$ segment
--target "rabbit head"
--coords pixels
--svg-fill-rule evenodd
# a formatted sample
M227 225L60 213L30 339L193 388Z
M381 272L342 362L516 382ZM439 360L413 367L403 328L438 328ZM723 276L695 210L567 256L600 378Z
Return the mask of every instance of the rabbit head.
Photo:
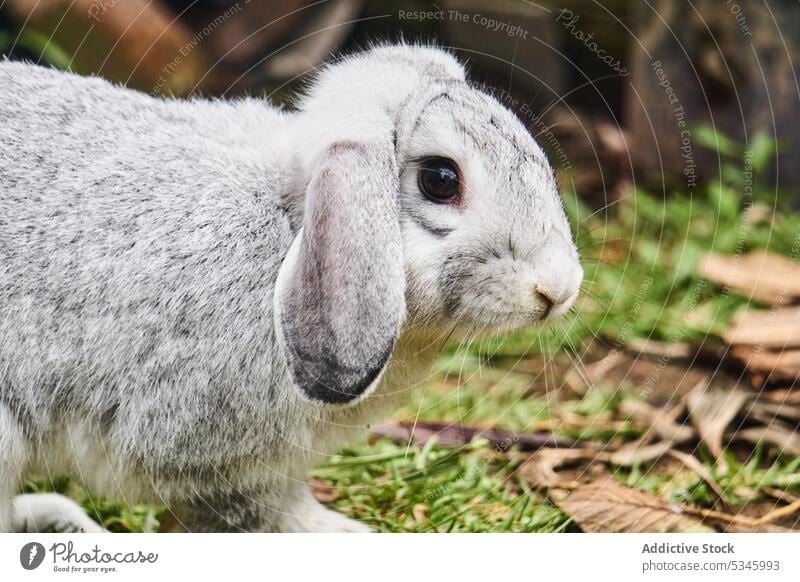
M276 330L292 379L303 395L314 402L340 404L354 402L368 394L378 382L404 325L428 328L434 333L456 328L498 332L523 327L564 314L576 298L583 274L552 171L541 148L513 113L466 81L463 67L447 52L426 47L395 46L378 48L334 64L322 71L295 116L297 141L291 145L305 175L302 226L280 270L275 295Z

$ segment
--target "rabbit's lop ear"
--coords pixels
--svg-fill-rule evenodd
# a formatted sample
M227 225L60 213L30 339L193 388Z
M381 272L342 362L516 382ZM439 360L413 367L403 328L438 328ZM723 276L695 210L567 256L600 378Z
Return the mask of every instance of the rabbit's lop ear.
M399 220L399 179L393 144L388 140L384 143L336 142L323 152L308 187L302 228L280 270L275 292L275 313L277 334L293 381L304 397L316 403L339 404L350 403L368 394L377 383L392 351L405 315L405 281Z

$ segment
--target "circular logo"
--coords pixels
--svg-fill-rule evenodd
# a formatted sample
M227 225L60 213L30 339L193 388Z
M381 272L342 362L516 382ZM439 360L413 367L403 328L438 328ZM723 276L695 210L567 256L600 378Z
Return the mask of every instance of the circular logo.
M40 566L44 559L45 555L45 549L43 545L37 542L30 542L23 546L20 552L20 562L23 568L27 570L33 570Z

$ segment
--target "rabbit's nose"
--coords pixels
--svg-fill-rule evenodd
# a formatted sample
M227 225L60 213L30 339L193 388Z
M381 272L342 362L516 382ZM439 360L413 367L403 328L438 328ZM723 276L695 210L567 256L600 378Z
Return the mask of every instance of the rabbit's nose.
M544 309L539 318L542 320L546 319L551 313L554 307L558 306L567 301L570 297L569 295L554 289L549 289L545 286L538 284L534 286L534 294L538 300L544 304Z

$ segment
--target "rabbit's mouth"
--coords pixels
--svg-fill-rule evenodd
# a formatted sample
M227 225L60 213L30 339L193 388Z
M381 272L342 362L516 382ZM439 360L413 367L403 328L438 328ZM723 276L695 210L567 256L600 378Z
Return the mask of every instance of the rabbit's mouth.
M462 327L472 330L481 337L485 338L534 327L550 324L562 317L569 311L572 301L567 304L560 304L556 305L549 303L535 309L522 309L506 310L488 307L475 312L462 312L457 318L464 323Z
M577 298L582 278L582 271L576 261L575 266L561 267L552 275L546 271L548 265L537 264L512 258L499 257L492 260L471 260L461 261L440 280L440 288L444 302L444 309L449 319L460 322L464 325L485 328L495 333L501 333L552 322L568 312Z

